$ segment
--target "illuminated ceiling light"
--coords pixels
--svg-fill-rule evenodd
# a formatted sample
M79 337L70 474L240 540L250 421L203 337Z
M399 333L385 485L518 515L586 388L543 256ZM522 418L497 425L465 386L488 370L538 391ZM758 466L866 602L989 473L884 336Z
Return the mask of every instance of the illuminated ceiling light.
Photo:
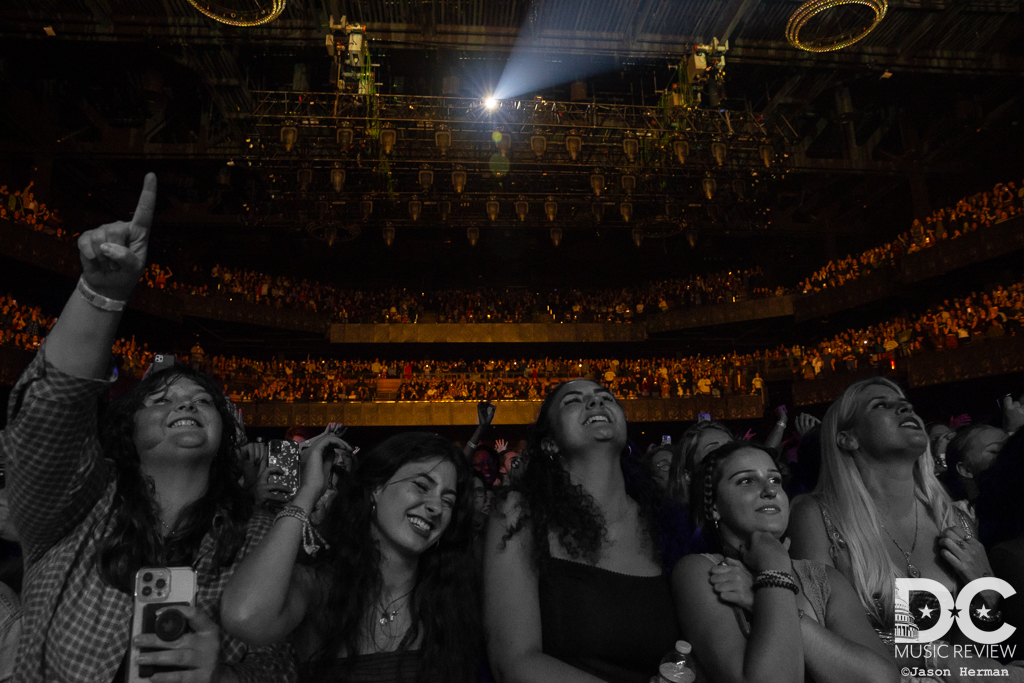
M619 205L619 210L624 222L629 222L633 214L633 206L631 202L624 202Z
M450 148L452 143L452 136L450 130L437 130L435 134L435 143L442 156L445 156Z
M787 41L796 48L815 53L835 51L851 46L869 34L884 18L888 9L888 0L809 0L794 11L789 20L785 32ZM844 5L859 5L866 6L873 11L874 17L868 26L854 27L833 37L825 38L819 41L804 42L799 39L799 32L814 16Z
M718 166L723 166L726 158L727 149L725 144L720 142L715 142L711 144L711 151L712 155L716 161Z
M717 189L717 184L714 178L704 178L702 181L702 187L704 194L708 200L711 200Z
M759 148L759 154L766 168L770 168L774 155L774 149L769 145L761 145Z
M531 150L539 160L542 157L546 150L547 144L546 136L537 134L530 137L529 141Z
M499 102L496 98L492 97L488 97L483 100L484 107L488 110L493 111L498 108Z
M520 196L518 200L515 203L515 210L517 215L521 221L525 221L529 209L529 205L524 196Z
M428 191L433 184L434 176L433 171L431 170L429 165L424 164L419 171L418 178L420 184L424 192Z
M485 206L486 213L491 221L495 221L499 211L500 205L495 196L491 195Z
M557 227L552 227L549 232L551 240L553 244L556 248L560 245L563 236L563 232L561 228Z
M458 194L462 193L466 185L467 177L465 172L461 166L456 166L456 170L452 174L452 182L455 190Z
M590 175L590 182L591 188L595 195L599 197L604 187L605 181L604 175L599 173L596 168L594 172Z
M301 191L306 191L312 182L313 173L311 169L303 168L298 171L297 176L299 187Z
M582 148L582 140L574 131L565 137L565 145L572 161L576 161Z
M558 208L558 204L552 196L548 196L547 200L544 205L545 214L549 221L554 221L557 215Z
M601 222L602 218L603 218L604 206L601 202L594 202L591 207L593 216L597 222Z
M636 138L632 136L623 138L623 150L630 163L634 162L639 152L639 144Z
M741 201L744 197L745 191L745 185L744 181L739 179L735 179L732 184L734 192Z
M345 122L336 129L336 141L343 149L351 146L354 139L354 132L349 123Z
M511 135L507 132L498 130L492 134L492 138L499 152L502 157L508 157L512 142Z
M382 232L384 240L386 245L390 247L393 243L395 238L395 229L392 225L388 225L383 228Z
M467 228L467 238L471 246L476 246L480 236L480 232L478 227L471 227Z
M236 5L240 3L228 3L230 6L208 0L188 0L189 4L205 16L224 24L239 27L252 27L265 24L277 18L285 10L286 0L272 0L268 3L263 3L250 0L251 7L243 10Z
M675 155L680 164L685 164L686 159L689 155L689 146L687 141L678 139L673 141L672 148Z
M360 203L360 210L362 218L365 221L369 220L373 210L373 202L368 197L363 199Z
M291 152L298 138L298 132L296 127L291 125L284 125L280 131L280 141L284 144L286 152Z
M638 249L641 245L644 237L643 230L639 228L633 228L631 231L632 240Z
M633 174L629 174L621 176L621 184L624 191L628 194L632 193L636 187L636 178Z
M330 175L331 181L331 185L336 193L340 193L343 189L346 178L346 173L345 169L339 168L333 168Z
M418 221L422 212L422 203L419 198L420 197L414 195L408 205L408 211L413 221Z
M380 131L380 141L385 155L390 155L396 143L397 135L395 129L385 128Z

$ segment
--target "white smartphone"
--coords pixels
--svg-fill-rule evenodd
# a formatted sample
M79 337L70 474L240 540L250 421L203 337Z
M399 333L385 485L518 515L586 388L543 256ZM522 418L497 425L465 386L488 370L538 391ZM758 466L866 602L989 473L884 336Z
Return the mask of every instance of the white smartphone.
M188 623L180 609L180 607L195 607L196 575L192 567L147 567L139 570L136 575L132 629L132 639L141 634L150 633L167 642L176 640L189 631ZM157 650L153 648L140 648L131 644L127 683L140 683L148 680L157 673L183 670L177 667L138 665L138 655Z

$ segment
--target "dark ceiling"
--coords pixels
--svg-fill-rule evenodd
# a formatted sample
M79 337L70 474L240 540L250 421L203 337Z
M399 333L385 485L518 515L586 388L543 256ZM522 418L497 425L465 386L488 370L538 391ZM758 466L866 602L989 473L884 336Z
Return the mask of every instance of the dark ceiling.
M353 283L565 285L631 281L756 264L790 284L826 258L874 245L907 226L912 218L1005 179L1021 180L1024 26L1020 2L990 0L891 0L886 18L865 40L838 52L811 55L785 42L785 22L800 3L777 0L461 0L351 2L290 0L282 16L264 27L234 28L208 20L183 0L8 0L0 7L0 183L34 178L41 194L83 226L129 211L143 171L156 170L161 178L161 208L154 257L172 264L227 262L271 272L298 272ZM341 16L364 26L379 98L336 89L325 39ZM724 79L691 107L672 106L680 61L710 39L730 40ZM478 103L498 82L518 38L539 68L560 73L559 83L520 94L489 114ZM807 32L831 35L865 20L864 9L840 9ZM395 148L386 155L381 148L380 127L396 130ZM565 138L576 135L583 143L576 159L569 155ZM513 140L505 154L491 139L496 130ZM342 191L331 187L331 169L346 170ZM436 133L452 132L451 150L439 151ZM295 127L296 144L286 150L280 130ZM640 140L637 157L625 155L624 138ZM729 148L721 165L711 155L716 141ZM466 190L456 192L452 172L466 172ZM531 150L530 137L547 139L544 155ZM673 143L685 138L690 148L680 161ZM351 127L353 140L339 143L337 127ZM552 227L563 231L561 246L551 245ZM250 6L254 0L222 0L221 5ZM713 196L706 198L705 178L716 180ZM545 215L545 202L557 204L554 220ZM625 191L622 176L633 176L636 189ZM517 215L517 200L529 205L523 221ZM381 234L395 230L394 245L386 246ZM759 154L766 145L772 152L768 168ZM466 237L473 228L481 235L473 248ZM639 249L632 241L635 228L645 236ZM497 216L489 219L487 202L497 202ZM428 166L434 181L420 183ZM592 176L603 177L595 194Z

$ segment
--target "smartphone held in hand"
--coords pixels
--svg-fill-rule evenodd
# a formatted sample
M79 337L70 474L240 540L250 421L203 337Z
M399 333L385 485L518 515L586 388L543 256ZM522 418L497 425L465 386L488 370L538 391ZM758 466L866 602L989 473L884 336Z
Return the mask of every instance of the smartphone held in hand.
M268 466L280 468L284 474L271 474L268 479L270 483L280 485L288 488L287 496L289 500L295 496L298 490L300 482L300 445L293 441L276 439L269 442Z
M132 641L140 634L153 634L168 646L189 631L188 621L180 608L195 606L196 574L192 567L147 567L139 570L136 575L132 631ZM142 648L131 646L127 683L139 683L150 680L157 673L185 670L180 667L140 665L137 660L140 654L159 650L156 648Z

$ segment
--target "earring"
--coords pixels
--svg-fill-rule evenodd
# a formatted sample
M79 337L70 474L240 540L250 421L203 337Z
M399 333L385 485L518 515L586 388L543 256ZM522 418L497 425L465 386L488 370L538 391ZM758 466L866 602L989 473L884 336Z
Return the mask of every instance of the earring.
M371 516L374 516L376 513L376 501L375 499L371 499Z

